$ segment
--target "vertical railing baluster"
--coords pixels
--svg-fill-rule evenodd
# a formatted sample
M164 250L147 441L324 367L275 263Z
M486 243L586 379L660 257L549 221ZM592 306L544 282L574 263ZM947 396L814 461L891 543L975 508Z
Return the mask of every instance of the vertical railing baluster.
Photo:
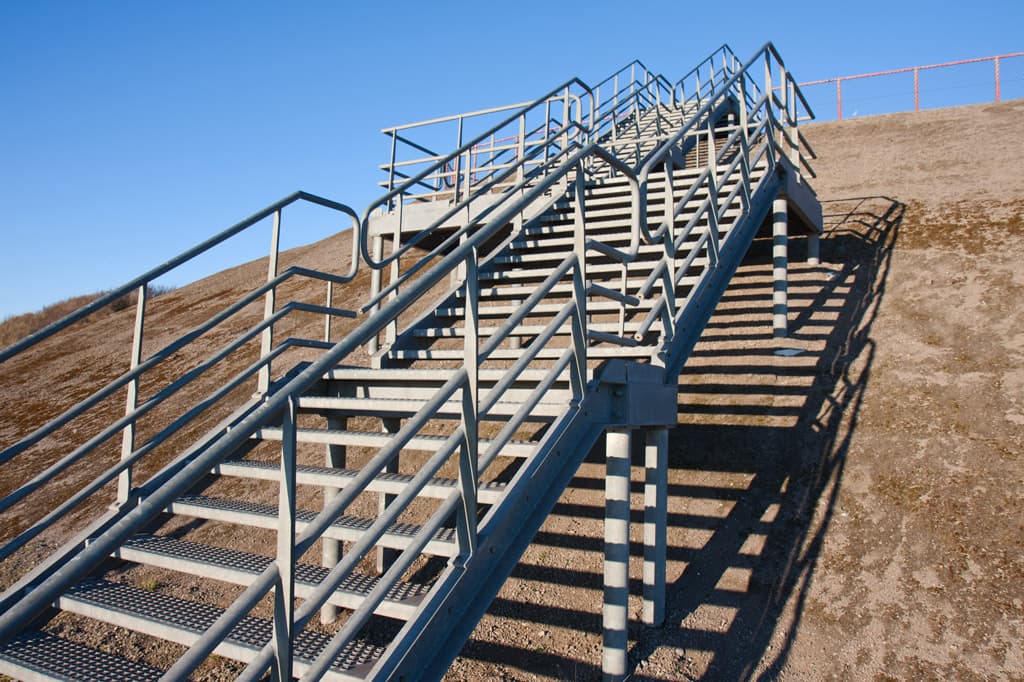
M587 301L587 289L584 266L585 258L577 257L577 263L573 270L573 293L575 308L571 321L571 342L573 346L573 361L570 371L570 380L574 404L578 404L582 401L587 381L587 350L588 346L587 331L588 324Z
M270 252L268 260L268 282L272 281L278 275L278 261L280 242L280 232L282 212L280 208L274 212ZM271 353L273 342L273 325L271 324L263 330L261 337L261 358L265 358ZM260 369L258 380L258 392L265 395L269 390L271 371L271 363L267 362ZM275 312L276 298L276 285L266 292L265 299L264 321L270 319Z
M545 103L545 118L543 126L543 131L542 138L544 146L543 163L544 171L542 175L546 175L549 171L547 166L550 156L551 115L551 102L549 98Z
M279 489L279 512L277 532L277 550L276 561L278 577L274 591L274 612L273 623L276 678L278 682L292 682L292 643L294 623L295 516L296 508L296 440L297 401L295 397L290 397L283 415Z
M391 148L389 170L388 191L389 195L394 189L395 168L396 157L397 135L397 130L391 130ZM393 208L394 203L394 198L393 197L388 200L388 209ZM441 189L438 185L438 191Z
M748 212L751 204L750 157L749 134L749 118L746 101L745 99L744 102L739 108L740 141L741 147L741 177L743 184L742 199L743 203L744 213ZM745 81L745 75L741 74L740 77L741 88L745 90L746 86Z
M453 203L457 203L460 201L461 179L462 181L460 165L462 158L461 153L454 156L453 181ZM461 116L458 120L456 150L461 149L463 136L463 119Z
M324 343L330 343L332 336L332 314L329 312L325 314ZM333 281L327 281L326 302L326 308L333 308Z
M404 202L400 202L397 208L397 217L392 234L392 244L391 255L393 259L390 265L390 279L389 284L396 282L400 275L400 258L394 257L400 247L401 243L404 215ZM397 338L398 318L394 317L389 322L385 330L385 344L389 347L393 345ZM394 300L399 295L399 287L394 287L388 295L388 300Z
M139 287L137 294L137 302L130 362L130 371L135 371L141 362L141 357L146 306L147 302L147 283ZM133 485L132 478L132 467L128 466L119 476L118 481L117 500L118 504L124 504L129 499ZM123 430L121 460L125 460L131 456L135 448L136 422L134 418ZM127 384L126 415L132 413L137 407L139 378L135 377Z
M380 267L372 267L370 274L370 289L371 299L375 300L382 288L382 272ZM370 237L372 241L371 247L372 249L372 257L375 262L379 263L383 256L383 237L379 234L375 234ZM375 333L367 342L367 350L372 359L380 350L379 333ZM374 314L380 307L380 303L376 303L371 307L370 314ZM399 205L402 205L401 197L399 197Z
M466 381L461 390L462 404L462 415L461 424L463 436L459 457L459 486L461 499L456 524L459 560L465 561L475 550L477 542L477 512L479 407L478 392L479 364L479 303L478 250L474 245L465 261L465 271L464 368L467 375Z
M561 152L567 150L569 146L568 123L569 125L571 114L571 107L570 92L568 87L566 87L563 96L563 114L562 125L563 129L561 145Z
M525 193L525 188L521 186L525 178L526 168L525 158L526 152L526 116L524 112L519 118L519 130L516 142L516 185L520 187L519 194L521 198ZM517 234L522 231L524 220L524 216L522 211L517 213L514 223L514 228Z

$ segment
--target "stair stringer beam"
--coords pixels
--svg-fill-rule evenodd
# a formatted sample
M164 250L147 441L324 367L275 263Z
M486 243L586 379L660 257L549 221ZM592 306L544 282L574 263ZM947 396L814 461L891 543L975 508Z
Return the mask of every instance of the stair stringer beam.
M773 201L784 186L783 171L779 166L775 171L763 179L751 202L750 209L746 215L740 218L731 230L727 242L719 255L719 263L701 282L691 296L675 326L672 341L660 350L658 356L665 366L666 376L677 377L681 371L752 242L760 226L768 214Z
M610 386L595 380L582 403L565 416L526 470L519 472L523 477L490 514L481 532L477 552L462 566L449 565L414 619L408 622L395 640L399 645L380 660L369 676L374 679L440 679L448 668L499 591L583 461L600 437L611 416L612 395Z

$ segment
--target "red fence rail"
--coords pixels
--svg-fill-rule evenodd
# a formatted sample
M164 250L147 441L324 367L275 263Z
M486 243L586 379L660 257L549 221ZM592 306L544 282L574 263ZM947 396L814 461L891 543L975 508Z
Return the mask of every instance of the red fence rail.
M921 71L951 67L990 61L994 63L994 101L1001 101L1001 87L1000 64L1001 60L1024 57L1024 51L1006 54L909 67L882 71L823 79L800 83L799 87L804 88L832 83L836 84L837 118L842 120L842 82L847 81L879 77L912 72L914 77L913 83L914 93L914 111L920 111L920 83L919 76Z

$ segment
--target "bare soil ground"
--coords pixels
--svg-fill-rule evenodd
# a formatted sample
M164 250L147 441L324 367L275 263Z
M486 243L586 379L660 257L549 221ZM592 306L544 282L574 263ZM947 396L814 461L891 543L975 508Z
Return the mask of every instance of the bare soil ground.
M670 434L668 620L660 630L641 626L639 596L631 600L631 680L1024 679L1024 235L1024 101L810 125L804 131L818 154L816 187L827 213L821 268L801 264L801 243L791 244L790 339L772 340L770 245L756 243L680 379L679 426ZM600 679L603 469L600 455L590 457L448 674L449 679L585 680ZM642 459L634 459L631 593L641 594ZM798 356L775 355L779 349L802 349Z
M813 125L804 130L818 154L816 187L828 214L820 268L804 264L802 239L791 244L790 338L772 339L770 244L756 242L680 379L679 423L670 436L668 622L657 630L639 624L643 467L634 460L630 658L634 680L737 679L1024 679L1024 504L1024 361L1024 167L1018 144L1024 136L1024 101ZM453 680L587 680L600 678L603 487L603 452L589 457L445 678ZM84 329L62 350L46 391L24 378L42 362L41 353L29 354L0 371L0 444L7 445L78 398L88 382L125 371L133 310L125 310ZM262 260L155 298L150 343L155 347L261 281L267 269ZM306 266L339 273L348 270L348 241L343 234L288 255ZM82 638L161 665L167 663L145 638L79 631ZM199 339L206 353L261 316L261 302L227 328ZM62 447L42 448L29 470L6 468L0 494L29 476ZM192 588L141 568L134 580L185 597ZM121 393L86 419L103 424L124 408ZM30 553L0 572L0 587L39 556ZM317 337L320 318L309 318L282 333ZM287 288L281 296L322 303L323 293ZM184 372L195 362L193 357L174 358L167 372ZM203 393L198 386L168 406L176 410ZM231 667L212 665L201 671L212 678L230 674ZM54 623L54 629L83 630L70 618ZM251 357L252 349L226 364L237 370ZM63 526L39 548L55 547ZM80 473L82 482L97 474L94 466ZM253 539L255 552L273 541Z

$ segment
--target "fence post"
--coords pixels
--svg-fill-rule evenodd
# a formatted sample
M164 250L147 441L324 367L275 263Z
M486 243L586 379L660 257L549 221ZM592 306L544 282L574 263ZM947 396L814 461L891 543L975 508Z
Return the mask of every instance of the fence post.
M994 77L995 81L995 102L1001 102L1000 81L1000 59L997 55L994 59L994 69L995 73Z
M915 112L919 112L919 69L915 68L913 71L914 79L914 108Z

